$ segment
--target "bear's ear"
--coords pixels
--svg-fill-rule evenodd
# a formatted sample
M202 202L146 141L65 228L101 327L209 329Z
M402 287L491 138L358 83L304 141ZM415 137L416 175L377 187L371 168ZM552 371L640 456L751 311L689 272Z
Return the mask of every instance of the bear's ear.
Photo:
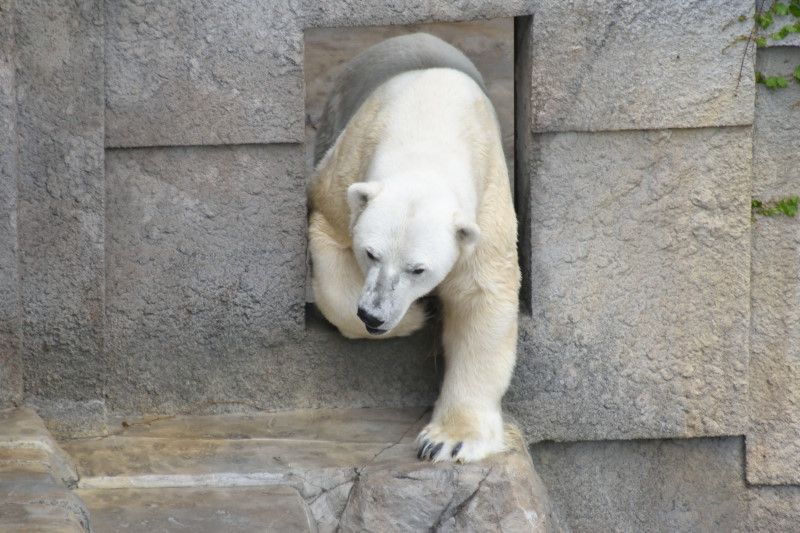
M455 223L456 235L457 241L463 252L465 257L468 257L472 252L480 237L481 232L479 226L473 222L465 218L458 216Z
M382 188L382 184L377 182L358 182L349 186L347 190L347 199L350 210L350 222L351 228L369 201L375 197L379 193Z

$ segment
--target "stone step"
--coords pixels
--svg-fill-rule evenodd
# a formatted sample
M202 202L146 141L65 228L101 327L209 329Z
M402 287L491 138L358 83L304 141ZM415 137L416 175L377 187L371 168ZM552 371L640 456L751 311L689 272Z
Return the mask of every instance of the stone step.
M67 487L77 483L78 475L74 462L55 442L40 419L31 408L0 410L0 531L7 533L84 533L90 531L89 514L84 502Z
M103 532L198 531L348 532L353 531L559 531L547 495L518 432L509 425L507 434L512 450L475 464L433 464L417 460L412 441L429 417L425 408L397 409L326 409L267 413L179 416L150 419L117 419L109 422L112 433L104 437L64 441L54 456L66 458L79 475L73 492L44 465L46 460L29 455L38 448L16 449L17 464L30 459L24 476L7 483L8 494L39 480L44 488L53 492L48 501L63 500L47 509L16 507L12 525L31 523L26 531L88 531ZM13 467L0 461L0 473ZM36 502L31 498L21 500L28 506ZM62 529L48 527L54 519ZM0 425L0 444L6 430ZM0 531L6 525L0 518Z
M295 489L284 485L254 487L200 488L161 488L151 489L77 490L77 494L85 501L91 512L91 523L95 533L112 533L122 531L129 533L138 533L190 531L196 533L239 533L268 532L272 533L317 532L316 523L303 499Z

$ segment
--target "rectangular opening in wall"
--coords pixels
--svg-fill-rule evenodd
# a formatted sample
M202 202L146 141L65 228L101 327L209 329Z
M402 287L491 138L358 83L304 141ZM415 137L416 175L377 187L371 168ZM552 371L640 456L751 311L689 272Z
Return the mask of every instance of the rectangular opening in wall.
M378 26L347 28L316 28L305 30L305 79L306 89L305 112L305 130L307 177L312 176L314 142L322 111L335 79L349 60L371 46L391 37L418 32L427 32L440 38L462 51L476 66L483 78L500 123L504 149L513 191L514 187L514 18L451 23L437 23L400 26ZM307 302L313 302L310 278L307 282Z

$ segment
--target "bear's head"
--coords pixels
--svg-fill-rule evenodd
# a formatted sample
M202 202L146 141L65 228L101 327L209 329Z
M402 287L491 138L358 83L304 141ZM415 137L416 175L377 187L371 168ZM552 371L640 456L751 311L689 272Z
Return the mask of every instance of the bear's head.
M391 182L359 182L348 187L347 196L350 211L354 253L365 280L356 312L370 334L379 335L389 332L399 323L413 302L429 293L441 283L459 260L467 258L472 252L480 236L480 230L476 223L460 211L457 200L445 191L436 192L429 190L420 191L420 187L403 187Z

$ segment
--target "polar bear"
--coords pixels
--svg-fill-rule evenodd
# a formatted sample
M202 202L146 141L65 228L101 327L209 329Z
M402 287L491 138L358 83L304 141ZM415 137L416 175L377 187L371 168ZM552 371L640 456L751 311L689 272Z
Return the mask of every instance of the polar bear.
M434 293L442 300L445 375L430 422L415 440L419 458L434 461L475 461L505 449L501 404L515 365L520 277L516 247L517 227L498 122L478 71L463 54L445 42L424 33L392 38L367 50L351 61L337 81L324 112L315 149L315 171L309 192L309 244L315 300L322 314L348 338L381 338L408 335L422 326L426 315L418 299Z

